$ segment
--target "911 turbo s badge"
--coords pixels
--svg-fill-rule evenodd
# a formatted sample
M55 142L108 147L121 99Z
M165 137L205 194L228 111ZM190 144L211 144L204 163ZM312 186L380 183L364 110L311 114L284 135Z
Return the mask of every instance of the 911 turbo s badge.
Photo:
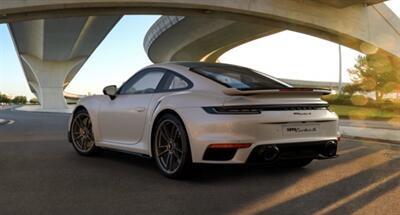
M317 130L317 128L316 127L308 128L290 127L292 128L286 128L287 132L303 133L310 132L316 132Z
M295 112L292 114L297 115L311 115L311 112Z
M311 125L297 125L283 126L282 131L284 136L295 136L300 135L315 134L319 133L319 125L317 124L313 124Z

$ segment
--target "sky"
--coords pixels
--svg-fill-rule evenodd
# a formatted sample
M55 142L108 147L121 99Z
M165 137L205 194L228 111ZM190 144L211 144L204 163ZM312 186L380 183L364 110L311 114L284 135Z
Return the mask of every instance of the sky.
M339 77L338 73L339 69L338 45L334 43L310 36L290 31L284 31L279 33L244 44L229 51L220 57L219 62L236 64L252 68L279 78L320 81L338 81ZM151 64L143 48L143 40L147 31L159 16L131 15L133 16L124 16L99 46L74 78L66 89L67 92L79 94L100 94L105 86L114 84L118 86L140 69ZM0 24L0 92L13 96L18 95L24 95L30 98L34 97L30 91L7 28L6 24ZM343 81L350 82L347 69L353 67L356 57L361 53L342 46L342 59ZM390 0L386 4L400 17L400 0Z
M97 94L101 93L103 88L108 85L120 85L137 71L146 66L152 64L145 52L143 46L143 40L146 33L150 27L160 16L146 16L136 15L134 16L124 16L102 42L73 79L65 90L67 92L85 95L89 93L93 94ZM30 98L35 97L30 91L11 39L6 25L2 24L0 27L0 91L8 94L12 96L19 95L25 95Z

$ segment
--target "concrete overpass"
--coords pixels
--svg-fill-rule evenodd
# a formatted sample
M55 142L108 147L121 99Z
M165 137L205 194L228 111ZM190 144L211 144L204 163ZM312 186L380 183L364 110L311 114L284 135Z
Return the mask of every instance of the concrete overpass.
M120 18L120 16L104 17L77 17L54 19L42 19L38 20L9 23L9 28L27 80L31 90L37 97L43 109L67 109L66 102L63 95L63 91L92 53Z
M197 16L193 17L175 16L163 16L157 20L149 30L144 40L144 47L150 59L154 62L181 61L203 61L214 62L225 52L241 44L285 30L276 26L256 24L223 19L217 19Z
M368 54L382 54L390 58L398 63L400 55L400 20L385 4L381 3L375 5L355 4L363 1L280 1L265 1L265 4L256 4L272 15L280 15L279 19L271 18L253 22L217 19L194 16L163 16L151 27L146 36L144 43L144 47L150 59L154 62L198 60L211 62L215 62L220 55L237 46L252 40L279 32L286 29L314 36L347 46L361 52ZM355 5L348 6L350 2ZM322 6L320 2L326 2Z
M280 5L283 10L285 6L293 4L300 4L306 7L325 7L330 6L338 9L360 5L371 5L386 1L387 0L282 0L278 1L274 0L206 0L202 1L194 0L28 0L15 1L5 0L0 0L0 23L5 23L26 20L67 17L75 16L136 14L191 15L204 15L215 16L221 18L241 18L243 19L255 17L265 18L269 16L271 18L278 18L282 16L282 11L276 11L276 14L270 13L273 8L270 9L264 8L270 4ZM306 16L313 16L313 14L304 14L300 11L298 12ZM289 16L288 18L299 15L299 13ZM333 20L338 16L332 16ZM287 14L293 11L288 10Z
M386 0L315 0L318 2L322 3L339 8L342 8L347 7L353 5L360 4L371 5L379 3L384 1Z
M65 99L68 105L69 104L76 104L80 99L85 97L86 96L82 95L66 92L65 93L65 90L63 94Z
M0 0L0 23L9 23L26 75L32 89L40 98L44 108L63 108L65 103L62 99L62 91L107 33L123 14L156 14L184 16L186 18L177 18L178 22L166 24L159 22L150 32L145 43L149 56L153 61L186 60L197 60L214 61L224 52L242 43L287 29L308 34L339 43L354 49L368 53L381 53L397 61L400 56L400 21L385 5L379 3L384 0L243 0L231 1L225 0L217 1L207 0L203 1L191 0L46 0L14 1ZM77 33L73 36L66 38L66 45L62 36L69 32L64 30L72 28L76 32L92 32L90 33ZM53 46L43 46L43 51L35 51L35 44L46 44L52 40ZM92 38L93 32L93 39L87 49L83 37ZM41 33L33 33L45 25ZM56 26L63 30L58 35ZM42 53L54 53L59 57L53 58L51 54ZM71 18L89 16L93 18ZM91 28L91 23L97 23L95 27ZM219 19L211 24L211 19ZM61 82L61 78L64 74L66 78ZM76 51L70 50L81 50L82 54ZM59 75L50 74L54 71ZM101 29L96 33L95 29ZM46 102L52 100L57 102Z

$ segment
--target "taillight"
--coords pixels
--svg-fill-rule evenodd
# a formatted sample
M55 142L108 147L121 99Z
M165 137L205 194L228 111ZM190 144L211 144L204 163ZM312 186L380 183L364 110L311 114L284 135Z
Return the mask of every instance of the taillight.
M328 105L326 104L281 104L277 105L263 105L241 106L226 106L206 107L202 107L205 111L206 112L210 114L259 114L263 111L284 111L307 110L328 110Z
M260 114L262 110L260 108L244 107L246 106L241 107L239 106L237 107L203 107L203 108L207 113L212 114Z

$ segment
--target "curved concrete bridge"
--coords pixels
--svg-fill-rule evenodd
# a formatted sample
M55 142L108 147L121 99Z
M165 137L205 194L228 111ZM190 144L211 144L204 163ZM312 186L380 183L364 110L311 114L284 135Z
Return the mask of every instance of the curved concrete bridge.
M256 38L272 34L287 29L315 36L342 44L365 53L379 53L389 57L387 61L396 64L400 58L400 20L389 8L382 4L383 0L263 0L207 0L203 1L193 0L44 0L14 1L0 0L0 23L9 23L28 80L33 92L43 97L43 106L47 98L51 98L48 103L50 108L61 108L62 91L97 46L112 27L123 14L160 14L186 17L165 18L165 23L160 21L150 30L145 42L145 47L150 58L155 62L175 60L197 60L214 61L223 53L236 46ZM109 23L94 30L83 30L91 28L81 27L81 31L88 38L92 38L83 43L79 43L80 39L67 44L81 44L84 48L86 43L93 44L81 55L73 55L71 51L76 45L66 46L61 38L52 33L65 29L64 23L76 16L82 16L103 17L92 19L104 20L98 23ZM20 35L39 35L39 41L45 41L41 43L31 42L26 43L29 50L34 50L31 46L39 44L44 47L35 47L49 53L62 54L63 58L52 59L40 57L52 55L39 55L32 51L25 52L24 45L18 45L27 38L18 39L18 32L25 32ZM32 29L37 29L33 26L47 26L46 22L55 29L49 33L35 34ZM62 79L52 76L52 72L59 70L66 78ZM55 44L53 51L46 51L48 40ZM34 19L43 19L45 24L34 24ZM76 25L80 26L88 21L82 18ZM47 88L40 91L40 83ZM20 21L28 24L24 27ZM70 26L76 28L75 23ZM104 19L104 15L110 16Z
M260 20L254 20L216 19L197 16L162 16L149 30L145 38L144 47L150 59L154 62L189 60L197 60L215 62L220 55L233 48L249 41L285 30L290 30L310 35L338 43L367 54L382 54L389 57L393 61L399 61L400 53L400 19L383 3L369 6L365 4L357 4L342 8L333 7L327 4L321 4L316 1L264 1L267 3L259 3L257 8L270 16Z

